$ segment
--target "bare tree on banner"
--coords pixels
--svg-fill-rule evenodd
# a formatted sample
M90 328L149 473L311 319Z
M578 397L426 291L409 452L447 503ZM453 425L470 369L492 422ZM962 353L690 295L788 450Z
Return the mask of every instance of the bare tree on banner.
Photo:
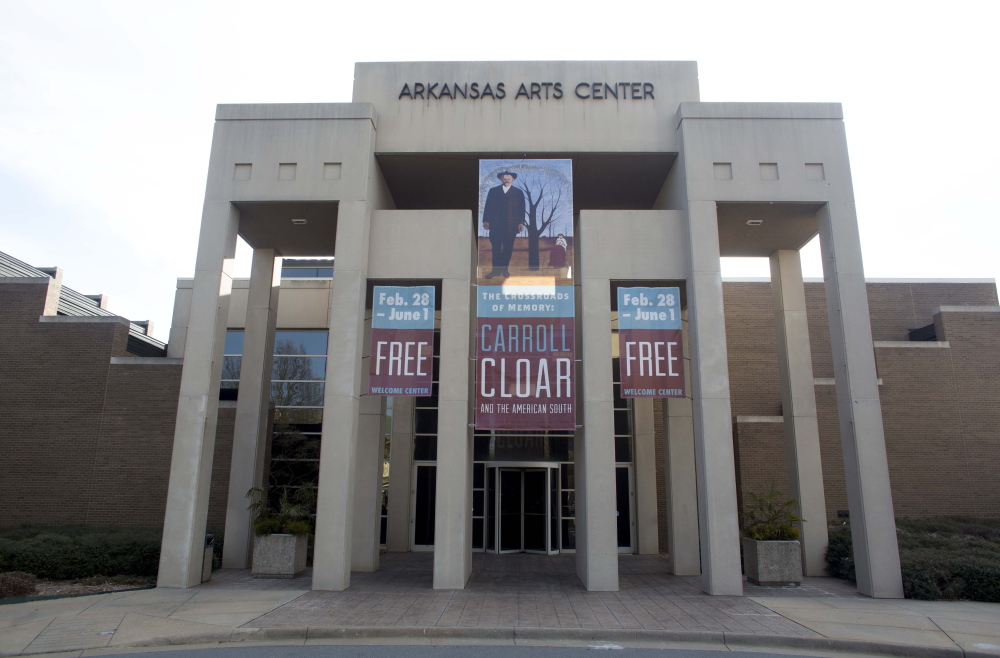
M548 227L566 223L572 224L572 215L566 211L572 208L572 187L570 182L565 176L546 168L543 175L540 171L541 167L522 166L523 172L516 184L524 193L526 198L526 220L525 225L528 235L528 265L530 270L540 270L539 239Z

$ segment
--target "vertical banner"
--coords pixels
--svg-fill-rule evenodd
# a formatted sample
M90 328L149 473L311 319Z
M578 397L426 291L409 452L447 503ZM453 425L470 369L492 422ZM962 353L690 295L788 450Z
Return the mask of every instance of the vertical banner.
M575 430L575 303L573 281L573 207L572 164L571 160L480 160L479 177L476 399L475 427L480 430Z
M431 396L435 313L435 286L374 286L368 395L397 396Z
M685 385L680 298L679 289L675 287L618 287L618 324L620 368L622 398L636 398L685 397Z

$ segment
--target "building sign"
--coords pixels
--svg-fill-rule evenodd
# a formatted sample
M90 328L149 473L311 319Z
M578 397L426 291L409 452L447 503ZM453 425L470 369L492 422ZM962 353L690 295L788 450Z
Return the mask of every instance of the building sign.
M561 100L572 91L572 96L582 100L617 100L632 101L655 100L653 82L632 82L588 81L566 84L562 82L521 82L516 86L501 82L425 82L405 82L400 90L397 100L405 98L416 100L466 99L471 100L502 100L506 98L533 100Z
M476 364L476 430L575 430L575 302L573 282L573 241L572 166L569 160L480 160L477 299Z
M397 396L431 396L435 313L435 286L374 286L368 395Z
M641 287L629 288L619 287L618 292L618 313L619 359L622 397L637 398L685 397L685 385L680 298L679 289L675 287Z

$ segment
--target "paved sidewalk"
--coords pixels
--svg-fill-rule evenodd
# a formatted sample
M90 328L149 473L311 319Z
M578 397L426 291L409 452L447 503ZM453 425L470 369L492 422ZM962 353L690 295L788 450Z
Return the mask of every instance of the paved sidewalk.
M352 588L343 592L309 592L310 575L288 580L259 580L242 570L216 570L211 582L190 590L160 589L51 600L0 606L0 655L66 652L73 656L105 654L125 647L179 645L231 646L230 642L297 644L343 642L530 644L606 640L638 646L683 646L740 650L772 649L824 655L845 651L868 655L957 656L1000 656L1000 604L867 599L857 594L849 583L831 578L809 578L799 588L746 587L745 597L711 597L700 592L697 579L666 574L666 561L656 556L621 556L619 592L587 592L576 578L574 556L474 555L473 577L464 591L431 590L431 553L383 554L379 572L352 574Z

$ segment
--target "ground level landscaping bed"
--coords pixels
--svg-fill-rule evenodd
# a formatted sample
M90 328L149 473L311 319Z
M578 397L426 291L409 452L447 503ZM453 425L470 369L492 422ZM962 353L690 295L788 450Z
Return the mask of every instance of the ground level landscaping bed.
M159 562L161 530L148 528L106 528L78 525L53 527L32 525L0 528L0 599L30 596L57 596L114 591L154 585ZM216 535L214 568L221 562L221 533Z
M898 519L896 523L905 598L929 600L958 599L992 602L1000 602L1000 519L976 519L960 517L941 517L926 519ZM829 547L827 553L827 569L831 575L855 582L855 567L849 525L831 526Z

